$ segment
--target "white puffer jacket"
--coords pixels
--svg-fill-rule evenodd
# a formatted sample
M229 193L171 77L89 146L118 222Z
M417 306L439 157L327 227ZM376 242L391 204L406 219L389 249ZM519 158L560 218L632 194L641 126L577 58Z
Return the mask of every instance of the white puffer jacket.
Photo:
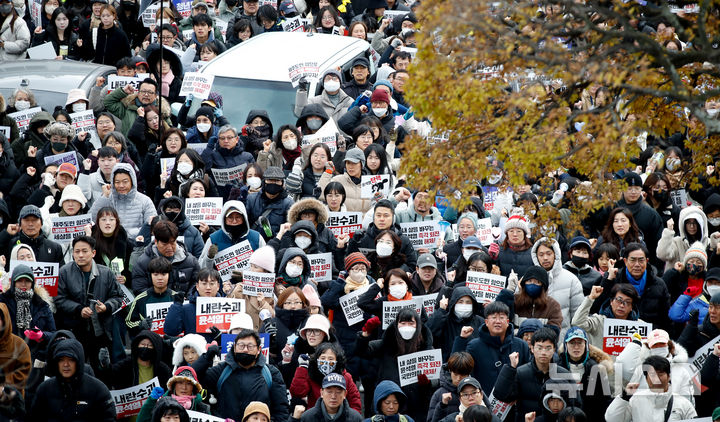
M10 24L14 14L10 14L5 19L0 28L0 41L4 42L4 47L0 48L0 61L24 59L26 56L26 51L30 45L31 35L26 23L21 17L17 17L11 28Z
M672 269L676 262L683 262L686 251L690 246L685 229L685 222L689 219L695 219L699 223L701 234L701 238L700 242L707 248L711 242L708 236L708 224L706 215L701 209L695 206L691 206L681 210L678 220L680 236L674 236L674 231L667 228L663 229L662 235L656 250L657 257L665 262L665 271Z
M617 396L611 403L605 413L605 420L616 422L651 422L664 421L666 411L668 407L671 392L659 393L655 393L649 390L640 390L631 397L629 401L623 400L621 396ZM668 420L671 421L679 421L692 419L697 416L696 411L691 403L684 396L673 395L673 399L672 408Z

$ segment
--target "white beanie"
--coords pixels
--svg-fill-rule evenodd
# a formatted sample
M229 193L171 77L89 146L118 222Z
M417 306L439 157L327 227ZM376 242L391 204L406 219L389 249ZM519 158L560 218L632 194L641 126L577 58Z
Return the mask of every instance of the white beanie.
M269 246L264 246L254 251L250 258L249 263L257 266L271 273L275 273L275 252L273 248Z
M228 332L232 332L232 330L237 328L244 329L254 330L254 325L252 319L248 313L242 312L238 312L232 316Z
M77 184L68 185L63 189L60 201L60 206L62 207L63 202L67 200L74 200L80 203L81 207L85 207L87 200L83 193L81 188Z

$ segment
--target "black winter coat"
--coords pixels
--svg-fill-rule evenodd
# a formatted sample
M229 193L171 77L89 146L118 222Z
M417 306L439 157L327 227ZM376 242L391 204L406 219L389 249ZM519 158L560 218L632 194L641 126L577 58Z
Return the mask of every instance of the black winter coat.
M335 418L330 421L325 417L321 406L324 406L322 397L316 401L316 402L314 407L303 413L300 419L297 419L291 416L289 420L291 422L363 422L363 417L358 412L350 407L347 399L344 399L341 406L342 410L339 415L336 415Z
M109 29L97 28L97 43L93 49L92 31L90 31L88 39L83 40L83 47L87 46L88 51L87 55L90 60L94 63L109 65L114 66L121 58L131 56L129 41L125 33L116 25Z
M443 361L446 363L451 354L455 338L458 337L463 326L471 326L474 330L472 338L476 338L485 319L480 315L482 312L482 307L476 300L472 292L469 288L463 286L454 288L448 302L447 310L441 308L437 306L432 316L427 320L427 326L432 331L434 347L442 350ZM473 303L473 314L467 318L461 319L457 317L454 312L454 307L459 299L464 296L469 296Z
M32 239L27 236L21 231L13 237L5 230L3 230L0 234L0 255L10 256L10 252L15 245L19 243L26 244L32 248L37 262L57 262L60 266L64 265L64 261L62 247L57 243L45 237L42 233L37 237ZM9 260L7 264L9 267Z
M517 251L509 248L505 249L501 248L497 261L497 263L500 269L501 275L505 276L509 276L512 269L517 274L519 279L531 266L534 265L531 254L532 247L530 247L525 250Z
M30 323L31 328L36 327L45 332L51 333L56 331L56 327L53 313L47 300L51 302L50 297L43 287L39 286L35 286L35 291L30 303L30 311L32 317ZM17 302L14 292L14 287L0 295L0 302L5 303L7 307L12 320L13 330L13 334L24 337L24 334L19 332L16 321L17 307Z
M199 270L198 260L191 254L186 251L183 243L178 243L174 257L171 261L172 265L172 271L169 278L168 287L169 289L187 294L191 288L197 281L197 274ZM132 273L132 288L135 294L142 292L152 287L152 281L150 275L147 270L149 264L152 259L160 256L156 245L152 244L145 248L144 252L138 259L133 268Z
M323 308L327 311L333 310L333 318L332 323L338 341L342 347L348 361L355 353L355 345L357 333L362 329L364 322L372 317L370 313L363 312L363 320L353 325L349 325L338 299L345 295L345 279L338 278L330 283L329 289L320 297ZM374 280L368 279L369 284L373 284Z
M138 355L138 346L141 340L148 338L152 343L155 351L155 357L152 363L154 376L158 377L159 385L165 387L168 381L172 375L171 370L162 360L163 341L160 336L148 330L143 330L131 341L131 355L104 370L101 367L98 377L115 390L131 387L139 384L139 365L137 361Z
M592 268L591 266L587 265L584 267L579 269L574 266L569 260L563 266L563 268L569 271L577 277L580 281L582 285L583 289L583 293L586 297L590 294L593 285L599 285L602 278L602 274Z
M446 368L441 373L438 390L437 388L433 394L430 401L427 422L437 422L449 415L459 411L460 401L457 386L453 385L450 373ZM442 396L446 393L450 393L452 397L447 405L442 402Z
M274 324L277 329L276 335L271 336L270 349L270 362L276 364L282 360L281 350L285 347L288 337L293 334L297 334L298 329L303 325L308 316L307 310L286 310L275 306L275 317L265 320L260 330L261 333L268 332L269 327Z
M372 222L366 230L359 230L355 232L347 247L347 254L358 252L362 249L375 250L376 245L375 240L378 235L381 231ZM410 240L406 235L402 234L399 224L396 224L390 228L401 238L402 242L401 250L399 252L405 255L406 261L401 267L404 271L411 273L415 271L417 262L417 253L413 248Z

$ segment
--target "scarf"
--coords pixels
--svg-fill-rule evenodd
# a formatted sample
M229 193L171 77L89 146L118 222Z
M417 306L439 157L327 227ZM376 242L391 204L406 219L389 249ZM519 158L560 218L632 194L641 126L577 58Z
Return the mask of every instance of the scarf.
M180 172L175 172L177 173L176 180L181 184L187 183L190 179L196 178L200 179L204 179L204 170L201 168L199 168L190 173L187 177L183 176Z
M344 291L347 294L358 289L369 285L369 283L366 276L362 282L358 283L348 276L345 280L345 284Z
M291 166L293 165L295 161L301 154L301 149L299 145L296 149L292 150L287 150L286 148L282 147L281 148L283 158L285 163L287 163ZM300 142L300 140L297 141Z
M16 322L19 332L32 328L30 326L32 318L30 307L30 301L33 297L34 293L32 289L26 291L22 291L18 289L14 289L15 298L17 303Z
M301 275L297 277L290 277L286 274L283 272L281 275L276 278L276 282L280 282L282 285L286 287L291 286L296 286L296 287L301 285L303 281L303 276Z
M173 81L174 80L174 76L172 70L169 70L166 74L162 75L161 82L161 92L162 96L167 97L169 96L169 91L170 85Z
M412 294L409 289L406 294L402 299L398 299L388 293L387 297L388 299L388 301L396 301L409 300L413 298Z
M185 409L191 409L194 396L181 396L173 394L171 394L172 398L173 398L179 402Z
M626 277L633 286L637 291L639 296L643 295L646 284L647 278L647 269L643 274L641 278L637 281L630 273L626 267Z

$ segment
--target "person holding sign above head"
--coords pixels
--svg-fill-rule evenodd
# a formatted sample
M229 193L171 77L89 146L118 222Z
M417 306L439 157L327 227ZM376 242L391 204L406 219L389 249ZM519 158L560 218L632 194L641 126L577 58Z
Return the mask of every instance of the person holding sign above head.
M220 290L221 278L219 272L213 269L208 269L202 268L197 275L198 280L195 286L186 294L183 292L178 292L173 295L173 303L168 310L164 326L165 334L171 336L177 336L182 333L189 334L196 334L196 301L198 297L222 297ZM217 334L209 333L197 333L204 337L208 343L212 342ZM188 303L183 303L187 296Z
M221 229L216 231L211 234L206 242L199 261L202 268L214 268L214 259L217 254L241 242L248 241L253 251L257 250L266 244L264 240L257 231L251 229L245 207L241 201L228 201L223 204L222 212L223 218Z
M134 337L142 330L151 330L153 325L153 320L150 316L146 306L150 304L161 303L173 303L173 297L177 292L168 287L170 276L173 271L170 261L163 257L155 257L147 264L147 271L151 276L152 286L136 296L132 303L129 306L125 323L130 331L130 338Z
M116 421L116 409L114 401L107 386L99 380L83 371L83 365L85 361L84 345L77 340L70 338L58 342L50 359L47 364L47 374L50 378L44 381L38 388L32 405L27 420L40 421L71 420L88 422L93 421L111 422ZM71 395L73 400L67 400L65 394Z
M348 389L346 377L337 373L330 373L323 378L322 383L322 388L320 392L320 397L312 408L306 411L304 406L300 405L295 406L294 410L288 422L362 422L362 417L358 411L350 406L347 399L348 393Z
M223 290L230 298L241 298L245 300L247 316L252 320L249 328L259 330L263 320L275 316L274 306L275 300L273 297L267 297L263 294L256 296L247 295L243 294L243 289L242 276L233 287L235 276L235 271L230 281L223 282ZM275 254L274 249L268 246L264 246L254 251L249 260L250 271L259 273L274 274L275 268ZM262 311L264 318L259 317ZM231 323L231 327L235 324Z
M253 401L259 401L268 405L271 412L271 422L284 422L288 420L288 403L286 389L282 376L276 367L267 363L265 357L261 354L260 338L256 332L251 330L242 330L237 335L231 350L222 363L207 370L206 355L202 356L193 366L206 390L217 398L216 416L241 420L247 406Z
M365 154L358 148L352 148L346 152L344 159L345 168L343 174L333 176L334 170L330 169L321 175L318 185L323 191L327 185L332 182L337 182L342 185L345 191L345 200L344 204L347 211L365 213L371 208L371 202L369 198L362 198L361 191L361 186L362 170L365 163Z
M370 336L379 325L371 324L372 318L365 326L362 331L358 333L356 351L359 356L373 360L378 365L377 380L388 380L400 385L400 377L398 363L398 357L403 355L432 349L433 339L430 329L421 322L421 318L413 308L404 308L399 311L395 320L389 326L379 339L372 341ZM415 403L408 411L408 416L414 420L426 420L429 403L433 390L428 379L424 374L420 374L416 383L410 384L400 388L407 397L412 397ZM364 385L366 395L371 393L371 386ZM380 384L375 388L380 390Z
M590 344L601 349L603 345L603 327L607 318L632 321L642 321L639 317L637 306L640 300L636 290L630 283L618 283L613 286L609 296L602 305L598 313L593 314L589 314L590 308L594 306L594 302L600 298L604 290L602 286L593 286L590 295L585 298L572 319L571 325L581 328L588 333Z
M463 327L469 326L472 327L475 333L479 333L480 328L484 322L484 318L480 314L482 310L482 306L478 303L470 289L464 286L459 286L452 289L452 296L449 298L442 296L434 312L427 321L427 326L433 332L434 346L442 350L443 361L445 361L450 357L452 350L455 338L459 336Z
M559 333L562 325L563 319L562 310L560 304L552 297L548 293L548 274L541 266L531 266L523 276L520 283L520 288L511 300L512 291L508 289L503 289L498 296L497 300L507 303L514 311L513 326L519 327L527 318L535 318L540 320L544 325L554 329Z
M42 262L56 262L62 265L64 264L63 253L61 245L47 238L42 232L42 214L39 208L33 205L26 205L20 210L18 224L9 224L0 234L0 255L9 256L9 252L18 244L25 244L32 248L37 261Z

